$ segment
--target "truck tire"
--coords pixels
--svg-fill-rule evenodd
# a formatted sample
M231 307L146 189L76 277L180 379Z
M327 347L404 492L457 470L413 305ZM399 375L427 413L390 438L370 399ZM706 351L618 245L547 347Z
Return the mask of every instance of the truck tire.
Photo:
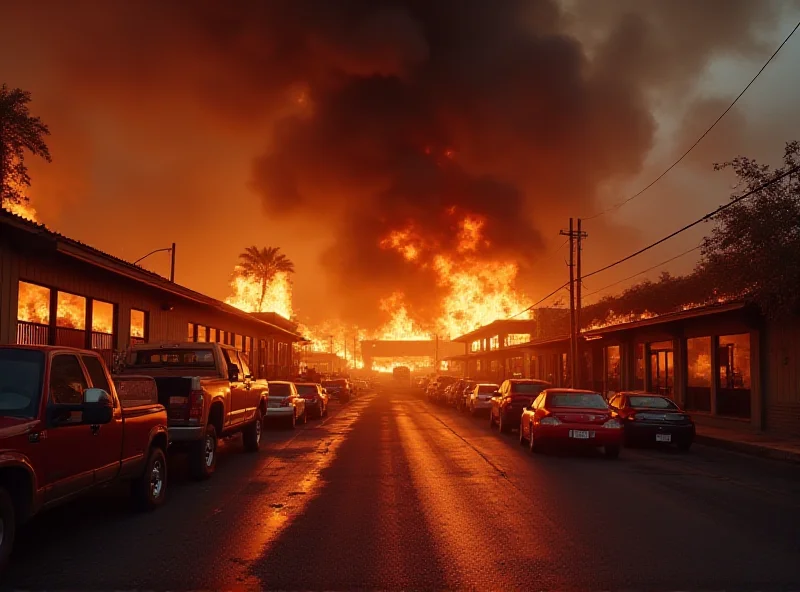
M243 434L243 441L244 447L247 452L258 452L260 448L260 445L263 428L263 421L261 411L260 409L256 409L256 415L255 420L245 427Z
M214 424L207 424L204 437L191 445L189 452L189 467L192 478L196 480L204 480L210 478L215 469L217 457L216 457L218 438Z
M162 505L166 499L167 475L167 466L166 457L163 450L157 446L152 446L143 474L131 483L131 491L137 507L143 510L153 510Z
M0 574L4 570L8 562L14 544L16 521L14 504L12 499L8 492L4 489L0 487Z

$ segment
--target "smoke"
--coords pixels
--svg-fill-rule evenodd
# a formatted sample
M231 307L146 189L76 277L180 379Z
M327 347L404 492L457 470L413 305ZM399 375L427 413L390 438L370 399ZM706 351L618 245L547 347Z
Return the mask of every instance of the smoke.
M430 265L410 265L399 253L378 246L392 230L412 226L430 250L457 255L458 220L469 214L483 220L486 245L478 255L486 260L515 260L526 270L549 265L545 245L567 216L592 210L598 187L639 173L657 128L653 106L677 87L692 83L715 55L749 55L763 49L756 35L778 17L776 5L745 0L617 2L531 0L308 0L164 2L154 0L134 3L38 2L3 6L15 28L3 31L0 48L20 47L35 29L41 44L31 50L33 58L82 109L100 105L109 115L149 129L164 129L175 117L191 142L190 128L241 137L254 147L249 182L270 219L304 220L331 239L321 259L329 287L341 296L345 317L374 321L364 309L397 290L404 291L411 309L432 313L437 294Z

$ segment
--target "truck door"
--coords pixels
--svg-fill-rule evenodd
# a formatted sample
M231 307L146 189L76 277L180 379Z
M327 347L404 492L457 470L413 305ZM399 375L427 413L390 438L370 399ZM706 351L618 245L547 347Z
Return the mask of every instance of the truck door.
M238 373L238 379L230 381L230 393L231 391L229 419L230 425L238 425L245 421L246 408L245 391L245 380L244 371L236 351L223 348L223 352L228 368L236 368Z
M259 404L261 396L264 390L264 386L260 386L256 382L248 363L247 354L239 352L240 363L244 373L243 390L243 404L246 410L244 415L247 422L252 419Z
M80 491L94 484L94 473L96 462L93 431L91 426L82 423L82 412L70 410L69 406L81 405L83 401L83 393L89 384L76 354L55 354L51 361L48 387L46 447L48 451L45 467L46 489L46 501L53 501Z
M124 430L120 403L110 382L103 365L97 356L88 354L80 356L93 387L102 389L114 398L114 414L110 423L97 426L91 426L93 435L92 444L92 454L95 459L95 482L101 483L114 479L119 473L122 459ZM142 449L141 454L145 454Z

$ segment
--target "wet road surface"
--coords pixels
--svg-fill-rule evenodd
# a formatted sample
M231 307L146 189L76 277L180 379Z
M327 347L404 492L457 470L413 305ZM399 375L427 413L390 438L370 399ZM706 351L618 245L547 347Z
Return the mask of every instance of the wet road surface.
M671 450L625 449L616 462L593 453L532 455L518 445L516 433L501 435L488 429L488 422L429 404L417 393L386 390L331 409L331 417L289 430L269 429L259 455L243 454L240 440L231 440L221 448L216 475L207 483L190 482L182 457L172 456L168 505L149 515L132 513L125 488L108 490L40 515L20 533L10 568L1 576L4 589L329 589L622 589L673 590L706 589L797 589L800 585L800 468L699 446L686 455Z

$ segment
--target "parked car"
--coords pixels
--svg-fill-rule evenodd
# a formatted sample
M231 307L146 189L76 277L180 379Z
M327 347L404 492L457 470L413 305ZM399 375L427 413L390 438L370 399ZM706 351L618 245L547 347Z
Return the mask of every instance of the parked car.
M328 410L329 396L319 383L294 383L299 396L304 399L305 405L305 412L310 413L313 417L320 418L328 414Z
M445 400L447 404L451 406L456 407L458 398L461 395L465 381L464 379L458 379L446 388L445 395Z
M612 416L612 412L603 396L596 392L573 389L553 388L544 390L523 413L520 422L519 444L528 443L531 452L538 452L543 444L561 445L572 444L594 447L602 447L606 456L615 459L619 454L622 441L622 425L619 419Z
M492 407L492 398L499 394L500 385L493 383L477 383L469 394L469 398L467 404L468 409L471 415L475 415L479 412L486 411L490 411Z
M165 500L167 469L165 454L168 445L167 414L164 407L158 403L155 384L150 377L127 377L125 386L119 394L103 360L96 352L54 346L0 346L0 571L8 562L18 526L37 513L100 486L123 480L131 481L131 491L140 508L150 509L160 506Z
M500 432L504 433L519 427L522 411L545 389L552 385L545 381L533 379L508 379L502 383L498 392L491 400L491 406L489 412L489 424L491 429L498 425Z
M282 422L292 429L294 429L297 423L307 424L306 400L300 396L294 383L283 381L269 381L269 393L266 417L268 419L275 419Z
M346 379L330 379L322 382L322 385L332 397L337 399L341 403L347 403L351 399L352 393L349 383Z
M457 410L464 411L467 407L470 395L476 384L473 380L465 380L462 384L460 390L460 394L457 396L455 404Z
M158 390L158 400L168 409L169 437L172 447L185 449L188 453L190 474L196 479L208 479L216 468L218 439L242 433L245 450L256 453L260 447L263 418L266 414L268 385L266 381L254 379L245 355L231 346L215 343L185 343L149 343L134 345L130 349L124 374L141 374L154 377Z
M429 394L429 398L432 402L441 403L445 401L446 393L446 389L459 379L453 376L442 375L437 377L435 380L434 386L432 390Z
M625 444L628 445L645 442L675 444L682 450L689 450L695 438L695 425L690 415L683 410L673 401L667 397L641 391L619 392L610 399L609 405L612 410L612 415L620 420L623 426Z

